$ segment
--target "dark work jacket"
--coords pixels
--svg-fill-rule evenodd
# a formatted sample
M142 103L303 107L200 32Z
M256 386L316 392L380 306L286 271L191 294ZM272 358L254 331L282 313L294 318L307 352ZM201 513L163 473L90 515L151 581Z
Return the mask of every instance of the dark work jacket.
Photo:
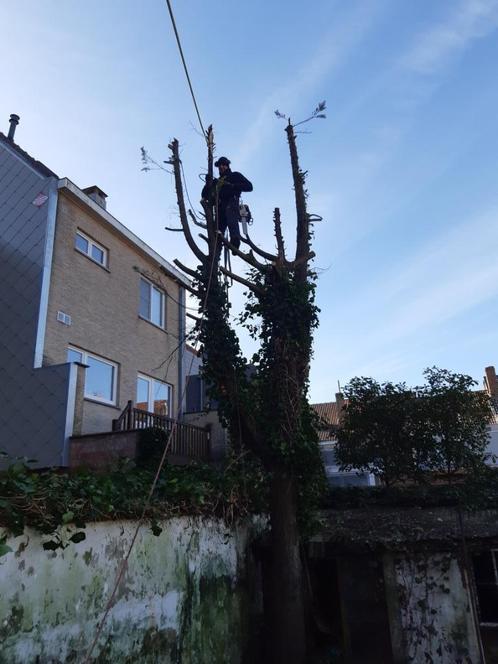
M213 178L212 186L205 185L202 191L202 198L208 200L214 204L216 200L216 193L218 190L218 203L223 208L234 199L238 202L241 192L251 192L253 189L252 183L248 180L239 172L233 172L229 169L222 178Z

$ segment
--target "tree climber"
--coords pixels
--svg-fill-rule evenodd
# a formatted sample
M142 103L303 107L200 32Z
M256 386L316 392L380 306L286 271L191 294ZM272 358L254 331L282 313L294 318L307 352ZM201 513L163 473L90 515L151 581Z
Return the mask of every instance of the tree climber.
M230 241L237 249L240 245L239 215L239 200L241 192L251 192L253 188L252 183L239 172L232 172L230 168L230 159L221 156L214 164L219 169L219 178L214 178L211 185L206 184L202 191L202 198L204 202L215 206L215 212L217 220L217 228L223 237L228 226L230 237ZM221 252L221 239L219 239L217 249L218 257Z

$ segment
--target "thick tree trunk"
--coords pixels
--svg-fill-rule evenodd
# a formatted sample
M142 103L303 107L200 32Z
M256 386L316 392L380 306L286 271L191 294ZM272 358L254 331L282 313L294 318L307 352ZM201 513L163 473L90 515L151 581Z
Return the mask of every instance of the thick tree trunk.
M305 620L303 590L302 567L300 556L299 535L296 514L297 499L295 481L286 471L278 470L273 473L271 492L272 566L272 600L271 661L275 663L301 664L305 662L306 645L305 640Z

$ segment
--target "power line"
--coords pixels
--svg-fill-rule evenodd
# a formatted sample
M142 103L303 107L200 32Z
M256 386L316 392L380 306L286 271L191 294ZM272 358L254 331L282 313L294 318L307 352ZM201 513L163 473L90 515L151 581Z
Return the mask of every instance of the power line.
M148 493L140 516L127 551L123 559L110 597L106 605L103 617L97 627L95 636L88 651L84 656L84 662L88 664L95 648L113 604L120 583L124 574L142 524L149 506L174 435L176 431L183 401L186 394L187 380L184 387L178 403L177 417L173 425L166 443L153 480ZM170 0L166 0L176 39L192 98L202 132L210 150L209 138L204 128L190 78L174 17ZM212 281L214 268L216 261L216 251L213 251L206 290L198 326L198 340L200 336L206 313L206 308ZM190 374L195 357L192 355L189 370ZM216 233L218 222L218 214L216 214ZM180 159L180 165L183 172L183 167Z
M177 43L179 50L185 73L190 91L197 115L198 119L202 132L203 136L207 139L207 134L204 128L196 99L186 63L177 28L170 0L166 0L171 20Z

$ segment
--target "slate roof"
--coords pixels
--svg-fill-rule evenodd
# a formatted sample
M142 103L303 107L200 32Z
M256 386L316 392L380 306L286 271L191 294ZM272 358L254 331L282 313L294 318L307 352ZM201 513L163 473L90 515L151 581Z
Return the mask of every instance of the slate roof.
M1 131L0 133L0 141L12 149L42 175L46 177L50 177L52 176L59 179L58 175L49 169L46 165L39 161L34 158L13 141L8 139Z

